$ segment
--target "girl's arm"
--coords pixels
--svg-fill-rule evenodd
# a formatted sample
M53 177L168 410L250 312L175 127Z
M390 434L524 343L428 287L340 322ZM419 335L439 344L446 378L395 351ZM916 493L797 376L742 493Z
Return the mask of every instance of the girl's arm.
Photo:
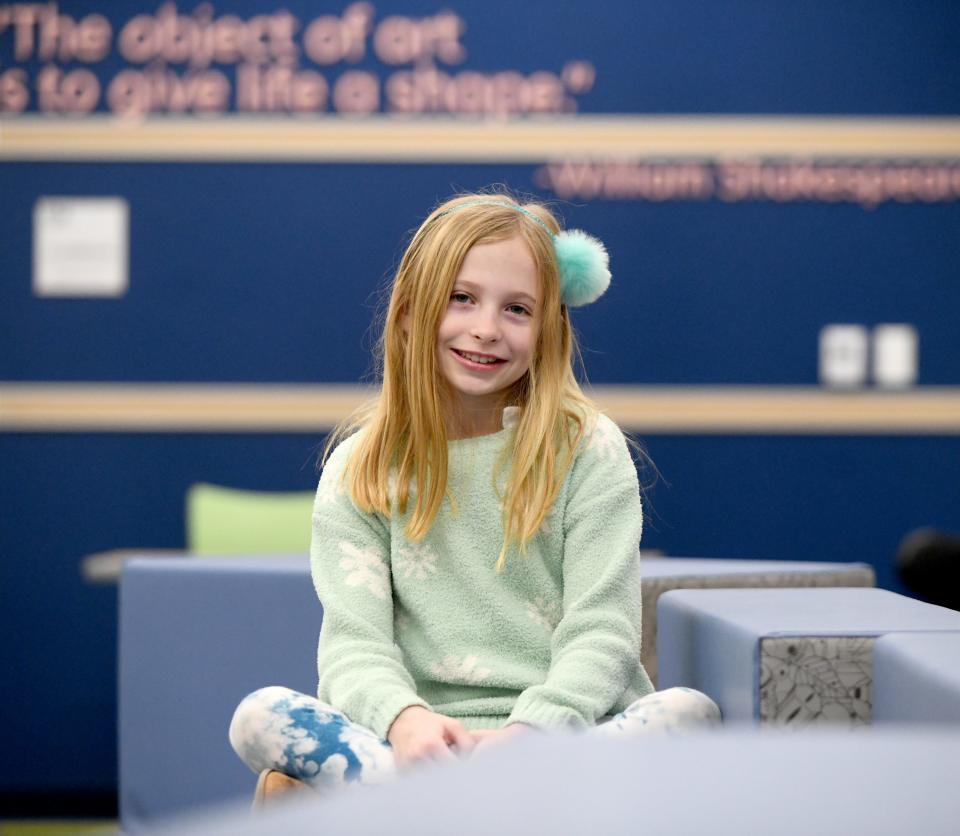
M572 467L564 518L563 581L563 614L552 638L550 668L545 682L525 690L518 699L508 722L521 722L543 728L591 726L608 713L636 679L640 665L641 597L639 555L642 515L636 469L620 429L607 416L599 415Z
M341 475L353 440L349 439L334 451L323 470L314 507L311 564L313 581L324 610L318 655L319 699L337 708L352 720L386 740L390 726L405 707L427 705L416 693L414 681L404 665L402 654L394 640L393 603L390 564L389 531L382 517L359 510L353 503Z

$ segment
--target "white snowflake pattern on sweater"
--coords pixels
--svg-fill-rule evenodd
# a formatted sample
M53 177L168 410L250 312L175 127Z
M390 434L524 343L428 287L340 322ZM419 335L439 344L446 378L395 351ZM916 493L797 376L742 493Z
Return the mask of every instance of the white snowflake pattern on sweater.
M338 548L345 556L339 563L340 568L348 572L345 582L349 586L361 586L366 588L379 599L385 600L390 592L391 587L388 567L382 553L376 547L360 548L347 541L341 541Z
M433 675L443 681L461 683L478 684L488 677L492 671L488 668L477 667L478 657L474 655L467 656L461 660L454 655L447 655L440 664L435 664L432 668Z
M346 493L347 487L341 473L335 477L332 476L326 479L321 479L318 489L317 496L317 504L321 506L327 506L336 502L338 498Z
M615 460L622 441L622 434L615 424L607 420L601 420L601 416L597 415L591 422L588 432L587 450L595 450L599 458Z
M394 567L403 573L404 578L413 578L417 580L425 580L429 574L436 573L437 569L436 564L438 556L428 544L415 542L400 547L394 560Z
M560 620L560 606L558 602L554 601L547 601L544 597L540 596L532 602L527 602L527 614L529 618L551 632L555 629Z

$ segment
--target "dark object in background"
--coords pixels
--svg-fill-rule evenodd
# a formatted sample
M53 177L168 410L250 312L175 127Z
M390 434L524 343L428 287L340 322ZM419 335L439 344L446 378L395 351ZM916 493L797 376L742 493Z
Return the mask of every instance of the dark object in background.
M902 582L912 593L931 603L960 610L960 537L929 528L915 530L907 535L901 543L895 559Z

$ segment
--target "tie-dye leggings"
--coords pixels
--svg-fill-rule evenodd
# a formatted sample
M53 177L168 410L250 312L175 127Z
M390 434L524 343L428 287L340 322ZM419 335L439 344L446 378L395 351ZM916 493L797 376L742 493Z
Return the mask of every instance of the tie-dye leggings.
M243 761L257 774L265 769L275 769L306 782L317 789L349 784L377 784L389 779L396 771L391 747L371 731L352 722L342 713L314 698L280 686L272 686L257 690L245 698L235 711L229 731L231 745ZM720 724L720 711L709 697L692 689L676 687L640 698L621 713L589 732L602 735L643 735L653 733L679 734Z

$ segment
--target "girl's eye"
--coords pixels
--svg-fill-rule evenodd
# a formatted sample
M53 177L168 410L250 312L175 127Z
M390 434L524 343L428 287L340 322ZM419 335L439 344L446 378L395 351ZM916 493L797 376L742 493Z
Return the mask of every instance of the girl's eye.
M517 304L514 304L509 306L507 310L511 313L518 315L529 315L530 313L528 309L521 305Z
M462 303L466 303L470 301L469 295L463 292L454 292L451 296L451 301Z

